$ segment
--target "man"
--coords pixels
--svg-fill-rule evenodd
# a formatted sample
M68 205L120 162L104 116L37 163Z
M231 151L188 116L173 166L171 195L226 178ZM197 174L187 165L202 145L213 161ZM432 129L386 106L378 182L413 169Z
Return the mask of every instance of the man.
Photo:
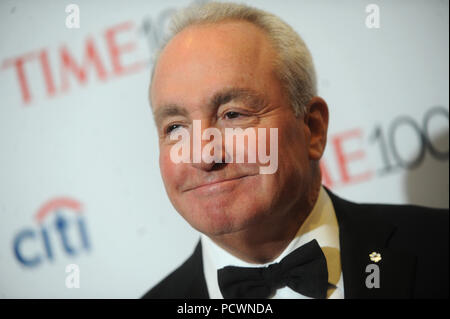
M326 102L317 96L314 66L308 49L292 28L271 14L242 5L226 3L210 3L183 11L173 19L173 34L159 54L153 70L150 97L159 137L160 151L160 168L166 190L173 205L192 227L203 234L192 256L181 266L146 294L145 298L370 298L448 297L448 212L410 206L360 205L342 200L321 186L319 162L326 146L328 122L328 108ZM200 121L201 132L212 127L222 133L231 128L267 130L277 128L277 169L271 174L261 174L262 161L239 163L217 137L200 139L201 149L214 142L214 161L194 161L195 154L189 154L189 162L174 161L175 136L187 131L194 137L186 144L195 145L195 121ZM257 146L273 151L265 135L256 134ZM243 151L250 159L250 134Z

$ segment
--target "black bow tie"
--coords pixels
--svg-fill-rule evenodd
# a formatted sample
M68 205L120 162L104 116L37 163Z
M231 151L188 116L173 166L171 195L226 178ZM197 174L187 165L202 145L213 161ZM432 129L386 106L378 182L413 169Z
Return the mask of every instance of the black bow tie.
M224 298L268 298L276 289L287 286L293 290L305 296L325 299L328 285L328 274L326 260L324 255L316 240L313 240L308 243L298 248L284 258L278 263L271 264L267 267L253 268L228 266L218 270L218 279L220 289Z

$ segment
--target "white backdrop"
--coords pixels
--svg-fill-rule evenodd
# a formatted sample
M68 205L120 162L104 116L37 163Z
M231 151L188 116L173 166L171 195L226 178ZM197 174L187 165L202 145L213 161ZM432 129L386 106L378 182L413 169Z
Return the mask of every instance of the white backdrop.
M188 5L191 1L72 1L80 8L80 29L70 29L65 26L67 1L0 1L0 298L137 298L182 262L191 252L199 236L175 211L168 200L159 174L157 136L147 98L151 57L173 9ZM310 48L316 64L320 95L329 103L331 119L327 150L323 160L324 182L340 196L362 202L407 203L448 208L449 90L449 2L445 1L267 1L243 1L277 14L297 30ZM80 277L80 288L66 288L66 267L70 264L77 264ZM380 28L368 28L366 6L374 3L379 7Z

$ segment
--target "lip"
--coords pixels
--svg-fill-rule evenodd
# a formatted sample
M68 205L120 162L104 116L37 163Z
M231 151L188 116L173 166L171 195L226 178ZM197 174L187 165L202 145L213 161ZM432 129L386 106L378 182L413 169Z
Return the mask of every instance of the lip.
M203 184L188 188L183 192L187 192L197 190L201 191L203 190L207 191L208 190L213 190L222 188L232 184L237 181L241 180L252 175L244 175L238 177L226 179L219 180L208 183Z

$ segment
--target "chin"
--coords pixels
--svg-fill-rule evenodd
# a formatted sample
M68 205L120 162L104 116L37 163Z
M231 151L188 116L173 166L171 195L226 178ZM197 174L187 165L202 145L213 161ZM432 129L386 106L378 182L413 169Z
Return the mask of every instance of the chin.
M216 236L241 231L256 223L266 215L262 207L255 207L251 205L230 205L230 203L225 204L212 200L206 203L191 203L188 210L178 210L184 219L195 229L200 232L210 236Z

